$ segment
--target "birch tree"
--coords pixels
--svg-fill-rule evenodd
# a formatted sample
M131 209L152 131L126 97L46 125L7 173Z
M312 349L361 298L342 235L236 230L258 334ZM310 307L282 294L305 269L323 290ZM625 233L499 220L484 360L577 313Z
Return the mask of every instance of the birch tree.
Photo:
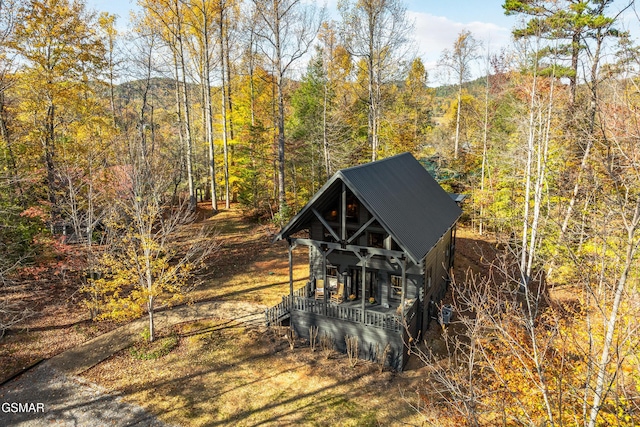
M457 100L456 121L454 141L454 158L457 159L459 154L460 132L460 123L462 104L463 83L471 77L471 68L472 64L478 57L478 49L481 45L472 35L469 30L462 30L459 34L451 50L445 49L440 57L439 64L443 67L447 68L455 77L458 89L457 92Z
M637 149L637 138L640 133L640 122L635 101L628 95L640 89L634 79L624 78L634 74L639 60L635 51L627 51L622 66L618 69L620 80L609 82L607 89L608 97L602 100L604 137L594 145L595 155L590 183L598 192L598 210L592 214L599 228L593 238L600 243L596 258L597 279L585 280L586 291L597 311L594 315L588 314L589 345L587 352L590 364L585 380L589 387L585 390L584 425L590 427L614 421L606 405L613 405L619 413L625 413L624 398L619 397L619 391L629 387L635 377L624 378L624 373L637 357L640 334L638 327L638 305L640 301L638 283L638 259L640 247L640 198L637 193L640 186L640 156Z

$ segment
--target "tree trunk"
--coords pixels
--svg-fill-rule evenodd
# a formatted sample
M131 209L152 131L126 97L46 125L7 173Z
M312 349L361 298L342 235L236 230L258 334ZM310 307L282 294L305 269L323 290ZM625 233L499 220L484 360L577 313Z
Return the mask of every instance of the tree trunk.
M276 61L275 61L277 76L276 75L277 97L277 174L279 212L284 215L287 209L285 185L285 123L284 100L284 74L282 58L282 49L280 37L280 23L279 19L280 15L279 7L274 4L275 14L274 31L274 39L276 54Z
M627 237L624 265L617 284L615 295L611 310L606 326L606 332L604 340L603 347L597 367L596 384L594 391L594 397L590 413L588 427L595 427L602 402L604 398L611 386L611 382L605 389L605 383L607 370L610 360L610 348L613 343L615 328L618 318L618 313L631 269L635 262L635 258L638 248L638 242L635 241L635 234L640 224L640 198L636 204L635 210L632 221L626 225Z
M182 68L182 85L183 83L182 99L185 115L185 140L186 144L185 149L186 168L189 192L190 208L195 210L197 201L196 202L194 180L192 162L193 152L192 145L192 140L190 124L190 107L188 95L188 88L186 78L186 70L185 66L183 44L180 36L179 40L181 68Z
M184 125L185 161L188 185L189 197L189 206L193 211L196 207L197 201L196 201L192 162L193 155L191 130L190 109L187 80L186 79L186 70L185 55L183 39L181 7L179 2L175 0L174 4L175 6L176 32L175 36L178 43L178 54L182 84L183 88L182 93L182 100L184 112Z
M13 152L9 130L7 124L7 120L4 99L4 93L0 91L0 139L4 141L7 151L8 161L8 165L10 169L10 174L12 181L11 185L18 189L19 201L22 206L26 207L25 201L23 196L24 194L20 180L18 178L18 172L15 155Z
M460 74L458 93L457 97L457 101L458 105L457 104L456 123L456 127L454 143L454 159L457 159L459 154L459 149L460 127L461 107L462 83L462 74Z
M149 342L153 342L155 340L154 319L154 299L151 295L148 300L148 304L149 326Z
M224 171L225 191L225 208L230 209L230 194L229 171L229 152L227 136L227 112L226 73L225 54L225 47L224 36L225 30L224 26L225 20L225 6L224 1L220 1L219 32L220 61L221 65L221 119L222 131Z
M47 109L45 127L46 125L46 132L44 136L43 147L45 164L47 173L47 183L48 197L51 208L51 214L54 219L59 215L59 209L57 205L55 172L54 154L55 156L55 106L51 103Z

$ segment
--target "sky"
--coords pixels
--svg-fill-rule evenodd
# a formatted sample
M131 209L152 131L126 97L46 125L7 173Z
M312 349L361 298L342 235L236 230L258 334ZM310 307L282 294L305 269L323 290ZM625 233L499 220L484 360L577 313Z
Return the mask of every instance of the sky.
M517 22L517 18L505 16L502 8L503 0L405 0L408 19L414 23L414 35L417 53L422 59L428 70L434 70L443 49L451 47L458 34L464 30L469 30L475 38L483 43L484 48L488 48L492 51L497 51L500 47L508 45L510 41L511 29ZM118 27L122 30L127 29L129 12L137 8L135 0L87 0L88 7L97 11L106 11L119 16ZM327 6L330 13L335 14L336 0L327 0ZM324 3L319 1L319 6Z
M469 30L475 38L482 43L483 51L497 52L503 47L511 45L511 30L519 23L519 18L505 15L502 8L503 0L405 0L408 18L414 25L415 48L425 64L430 76L430 84L444 83L444 76L440 77L436 70L437 63L444 49L451 48L456 37L464 30ZM106 11L119 16L118 25L119 29L126 29L130 10L137 8L135 0L87 0L88 7L98 11ZM327 6L330 14L336 15L336 0L327 0ZM321 0L318 5L325 4Z

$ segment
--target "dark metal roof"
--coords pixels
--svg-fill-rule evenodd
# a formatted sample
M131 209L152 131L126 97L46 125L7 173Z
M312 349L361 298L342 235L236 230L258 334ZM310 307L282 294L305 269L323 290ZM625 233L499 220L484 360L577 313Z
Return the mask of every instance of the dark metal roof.
M442 236L453 226L461 214L461 209L411 154L405 153L389 158L339 171L326 183L297 215L276 235L276 240L284 238L304 228L313 215L311 208L326 201L325 193L334 193L339 182L344 183L415 263L421 261Z

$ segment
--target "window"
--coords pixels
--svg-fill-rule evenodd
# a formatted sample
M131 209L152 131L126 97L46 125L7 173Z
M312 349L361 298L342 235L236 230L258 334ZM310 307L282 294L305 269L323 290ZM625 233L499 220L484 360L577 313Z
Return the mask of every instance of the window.
M328 221L337 221L338 219L338 208L336 204L325 211L323 215L324 219Z
M396 300L400 300L402 295L402 277L400 276L394 275L390 275L390 299Z
M358 222L359 218L359 204L357 199L353 194L348 194L346 202L346 220L349 222Z
M384 235L381 233L370 232L369 234L368 232L368 246L370 247L379 248L383 248L384 246Z

